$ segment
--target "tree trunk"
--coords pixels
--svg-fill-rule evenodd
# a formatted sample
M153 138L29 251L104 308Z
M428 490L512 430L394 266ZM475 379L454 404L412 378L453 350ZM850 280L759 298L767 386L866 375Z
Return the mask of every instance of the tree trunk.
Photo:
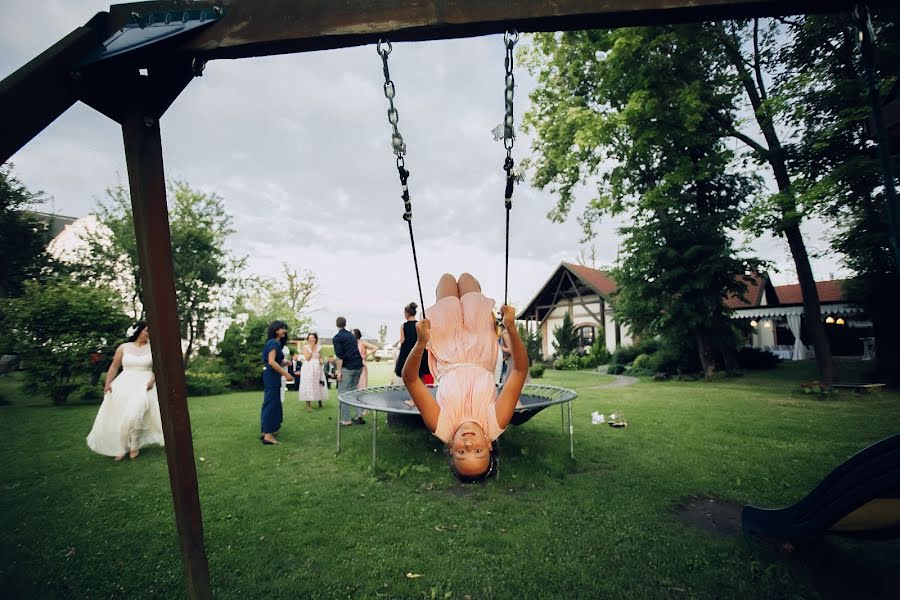
M806 329L812 338L820 380L824 383L833 383L837 378L836 369L821 316L820 303L806 248L797 224L785 228L784 232L789 244L794 260L803 299L803 310Z
M717 29L724 48L737 72L754 112L755 119L766 141L767 148L750 140L747 136L735 131L736 136L748 143L771 167L780 193L782 218L781 229L787 239L794 260L803 299L803 307L807 330L812 338L820 379L824 384L836 381L836 370L821 316L819 299L808 255L799 227L801 218L798 214L783 150L769 110L764 104L767 94L761 72L761 59L759 55L758 30L754 25L754 56L750 59L755 68L756 80L747 69L747 62L742 52L739 40L726 32L724 26L720 24Z
M695 335L697 343L698 355L705 378L710 378L715 372L715 359L712 350L712 346L708 332L698 330Z

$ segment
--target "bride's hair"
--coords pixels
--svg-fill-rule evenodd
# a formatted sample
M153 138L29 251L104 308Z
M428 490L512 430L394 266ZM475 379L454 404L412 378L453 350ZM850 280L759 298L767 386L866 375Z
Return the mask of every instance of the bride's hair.
M146 328L147 324L145 321L138 321L129 329L132 331L131 335L127 337L127 342L135 342L142 331Z

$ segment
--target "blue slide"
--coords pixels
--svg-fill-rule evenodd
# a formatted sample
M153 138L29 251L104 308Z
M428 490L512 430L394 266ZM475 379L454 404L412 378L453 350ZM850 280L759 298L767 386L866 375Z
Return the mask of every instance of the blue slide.
M745 533L782 540L801 540L820 537L827 534L866 539L887 539L900 537L900 432L874 444L857 453L833 471L803 499L793 505L778 509L765 509L746 505L742 512L742 526Z

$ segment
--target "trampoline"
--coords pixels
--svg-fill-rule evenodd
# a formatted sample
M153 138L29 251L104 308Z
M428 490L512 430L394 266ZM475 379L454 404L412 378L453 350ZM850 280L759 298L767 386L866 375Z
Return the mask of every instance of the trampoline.
M410 397L404 386L382 386L344 392L338 395L337 446L336 452L341 453L341 439L340 410L343 403L373 412L372 425L372 464L374 468L377 457L377 418L379 412L413 415L419 415L418 409L405 403ZM578 394L572 390L548 385L526 384L522 391L519 404L511 420L510 425L522 425L543 409L558 404L561 408L562 429L564 434L568 431L570 456L574 459L574 435L571 404ZM428 386L433 396L436 392L436 387Z

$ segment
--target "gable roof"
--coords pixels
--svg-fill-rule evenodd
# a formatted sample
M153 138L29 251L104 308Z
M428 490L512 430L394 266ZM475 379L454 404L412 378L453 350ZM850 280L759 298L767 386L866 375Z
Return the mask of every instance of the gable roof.
M846 299L843 289L843 280L815 281L820 303L825 303L844 302ZM803 303L803 298L799 283L774 287L780 305L798 305Z
M542 320L550 310L549 305L557 303L560 298L572 297L573 288L566 275L570 275L576 284L580 283L584 288L580 293L594 293L601 296L607 301L617 288L615 281L608 275L602 271L581 265L562 261L556 269L538 291L529 303L517 315L517 319L534 319L536 314L538 320Z
M775 288L771 285L768 275L764 273L753 273L751 274L737 276L737 279L742 279L747 288L745 293L742 297L731 293L726 297L724 302L726 307L730 309L735 309L756 307L761 305L764 290L769 292L769 304L777 302L774 292Z
M607 296L615 293L617 286L614 280L608 275L602 271L582 265L566 262L562 262L560 266L564 266L586 284L599 294L603 296Z

